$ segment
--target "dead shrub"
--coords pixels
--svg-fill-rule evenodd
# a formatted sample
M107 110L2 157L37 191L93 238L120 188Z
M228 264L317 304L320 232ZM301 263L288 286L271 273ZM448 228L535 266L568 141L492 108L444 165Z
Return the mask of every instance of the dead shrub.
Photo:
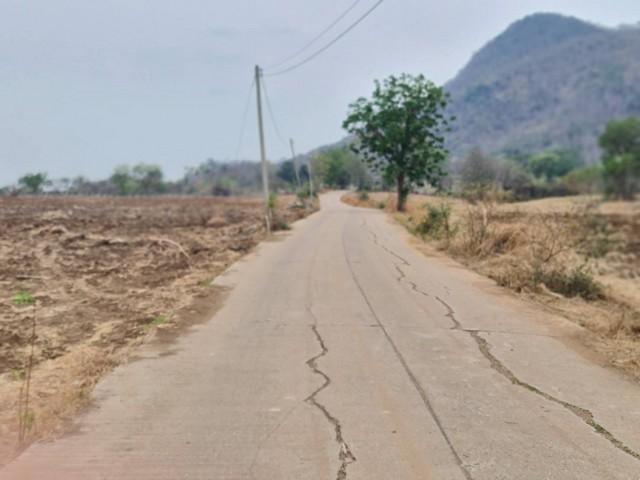
M490 241L488 251L495 254L504 254L512 251L526 244L526 236L521 229L514 226L507 225L494 229L488 237L489 243Z
M562 255L570 251L576 245L573 239L574 223L565 215L557 214L551 214L537 215L529 219L530 225L528 232L530 247L531 260L536 268L543 268L547 265L555 261Z
M621 325L621 329L631 334L640 336L640 312L627 310L624 315L622 321Z
M589 258L603 258L609 253L619 249L622 243L613 226L607 217L596 212L597 204L591 203L574 213L578 221L579 238L577 244L578 251L585 256Z
M488 255L496 252L493 248L504 246L505 244L504 238L495 243L496 228L494 224L496 216L496 205L492 202L481 202L476 205L469 205L467 208L460 226L461 238L460 242L451 248L454 252L467 257L471 257L482 258Z

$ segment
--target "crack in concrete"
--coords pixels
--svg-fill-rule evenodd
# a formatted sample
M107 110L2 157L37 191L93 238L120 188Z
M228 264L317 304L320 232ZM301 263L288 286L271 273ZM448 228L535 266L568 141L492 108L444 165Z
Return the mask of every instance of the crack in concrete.
M445 316L449 318L452 323L451 330L458 330L469 334L477 344L480 352L489 362L492 368L512 383L542 397L546 400L561 406L575 415L588 425L598 434L607 440L616 448L640 461L640 453L635 451L626 445L595 420L593 413L588 410L555 397L526 382L521 380L507 367L491 353L491 344L479 334L484 331L463 328L455 315L455 311L448 303L438 296L434 296L434 298L445 307L446 312ZM413 290L427 297L431 296L418 288L415 282L408 280L406 273L393 261L394 266L402 275L397 279L399 282L403 280L410 285ZM395 257L402 259L406 266L410 264L397 254L378 242L377 236L363 224L364 228L372 235L375 244ZM448 294L448 288L444 287Z
M404 266L412 266L409 262L401 256L397 254L383 244L379 242L377 235L371 230L366 227L366 223L363 219L361 226L372 238L373 243L380 248L389 254L400 260ZM415 292L423 295L429 297L429 294L419 289L418 285L415 282L408 280L406 273L402 269L399 265L393 262L394 267L398 273L398 277L396 277L396 281L401 284L403 280L407 282Z
M378 316L369 298L363 288L354 271L352 263L349 259L345 243L344 232L342 240L344 256L352 278L371 314L382 332L408 377L411 383L417 392L447 445L459 468L466 480L474 480L454 446L451 440L433 406L426 392L412 370L383 323ZM405 261L407 266L409 264Z
M365 219L361 224L361 228L363 228L372 238L374 244L388 253L401 261L404 266L410 266L410 264L407 260L390 249L380 242L377 236L377 234L368 228Z
M451 319L454 326L452 329L466 332L474 339L481 353L489 362L492 368L515 385L523 388L551 402L563 407L575 415L592 428L598 434L607 440L616 448L640 461L640 454L630 448L595 420L593 413L586 409L560 399L528 383L521 380L492 353L490 343L480 335L481 331L462 328L460 323L456 318L454 309L446 302L436 295L435 299L443 305L447 311L446 316Z
M341 423L336 417L331 414L327 408L316 399L317 395L331 384L331 378L316 365L318 360L328 354L329 351L324 341L317 328L317 320L314 313L309 308L308 310L316 322L311 328L320 346L321 352L306 361L307 366L316 374L323 378L323 384L310 394L304 401L320 410L329 423L333 426L335 433L335 440L340 447L339 456L340 466L336 475L336 480L346 480L347 476L347 467L352 463L357 461L349 446L344 440Z

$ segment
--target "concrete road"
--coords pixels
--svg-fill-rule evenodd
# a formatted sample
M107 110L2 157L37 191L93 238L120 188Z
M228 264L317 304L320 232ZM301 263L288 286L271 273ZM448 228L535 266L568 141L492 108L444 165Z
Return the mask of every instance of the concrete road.
M337 193L322 197L323 210L300 223L282 241L268 242L221 277L220 282L233 288L220 312L168 347L149 346L142 349L142 359L120 367L95 389L95 406L79 419L72 433L52 443L36 444L0 473L1 479L229 479L314 479L571 480L640 480L640 387L583 357L572 345L579 328L540 312L448 260L422 255L409 245L407 235L381 212L354 208L341 204Z

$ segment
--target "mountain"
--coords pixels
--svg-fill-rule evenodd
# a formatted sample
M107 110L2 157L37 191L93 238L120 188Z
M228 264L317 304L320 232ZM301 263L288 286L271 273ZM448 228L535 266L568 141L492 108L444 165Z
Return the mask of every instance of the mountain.
M454 157L460 158L475 146L496 154L512 151L533 152L551 148L574 148L581 151L588 162L596 161L599 156L597 138L609 120L632 115L640 115L640 30L637 26L614 29L604 28L574 18L553 14L535 14L519 20L473 55L469 63L444 87L453 95L449 111L457 118L447 143Z

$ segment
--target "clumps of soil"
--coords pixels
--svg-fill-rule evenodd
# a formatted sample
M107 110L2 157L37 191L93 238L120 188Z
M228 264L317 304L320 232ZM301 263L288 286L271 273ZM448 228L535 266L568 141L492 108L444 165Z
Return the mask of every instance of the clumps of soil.
M78 405L102 375L120 361L131 347L146 338L153 329L169 329L186 318L194 303L212 297L211 280L265 237L262 202L256 198L176 198L0 197L0 397L0 464L14 452L17 435L17 403L30 349L32 308L16 305L11 299L20 291L30 292L36 299L37 331L34 344L34 369L31 391L32 419L27 438L32 440L55 428L66 415ZM286 225L310 213L308 208L294 208L294 197L279 198L276 215Z

